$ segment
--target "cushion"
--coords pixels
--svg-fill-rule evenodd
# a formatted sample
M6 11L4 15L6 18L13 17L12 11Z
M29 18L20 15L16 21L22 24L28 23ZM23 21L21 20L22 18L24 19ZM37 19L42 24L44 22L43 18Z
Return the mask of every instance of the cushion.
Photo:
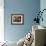
M22 38L17 42L17 46L23 46L25 37L23 38Z

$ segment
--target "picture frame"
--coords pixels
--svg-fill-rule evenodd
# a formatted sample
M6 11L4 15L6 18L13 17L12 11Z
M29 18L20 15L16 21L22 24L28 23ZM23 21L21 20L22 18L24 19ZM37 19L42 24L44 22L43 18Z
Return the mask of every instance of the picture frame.
M24 14L11 14L11 24L16 25L20 25L24 24Z

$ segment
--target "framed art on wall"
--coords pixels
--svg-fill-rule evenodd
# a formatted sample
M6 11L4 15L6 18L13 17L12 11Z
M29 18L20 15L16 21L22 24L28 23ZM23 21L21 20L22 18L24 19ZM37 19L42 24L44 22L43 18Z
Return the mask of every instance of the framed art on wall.
M19 25L20 23L20 25L24 24L24 14L11 14L11 24Z

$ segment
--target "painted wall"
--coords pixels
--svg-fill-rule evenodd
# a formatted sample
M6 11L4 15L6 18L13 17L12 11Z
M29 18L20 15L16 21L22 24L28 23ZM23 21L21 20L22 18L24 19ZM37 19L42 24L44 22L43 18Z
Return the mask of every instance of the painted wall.
M41 20L40 25L41 25L46 27L46 10L43 12L42 18L43 16L43 23ZM46 8L46 0L41 0L40 3L41 1L40 6L41 12L44 8L45 10Z
M21 38L25 36L30 30L31 32L33 18L37 16L36 15L35 13L39 11L40 7L40 0L5 0L4 3L5 1L4 6L5 4L4 15L4 29L5 33L4 31L5 38L4 36L5 40L10 41L17 41ZM11 22L11 15L12 13L16 13L14 14L19 13L24 14L24 25L12 25Z

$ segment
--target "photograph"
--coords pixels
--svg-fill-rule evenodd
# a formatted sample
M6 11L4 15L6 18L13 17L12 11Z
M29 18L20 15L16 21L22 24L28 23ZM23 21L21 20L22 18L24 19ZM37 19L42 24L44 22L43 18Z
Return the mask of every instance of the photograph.
M12 15L11 18L11 24L24 24L24 14L10 14Z

